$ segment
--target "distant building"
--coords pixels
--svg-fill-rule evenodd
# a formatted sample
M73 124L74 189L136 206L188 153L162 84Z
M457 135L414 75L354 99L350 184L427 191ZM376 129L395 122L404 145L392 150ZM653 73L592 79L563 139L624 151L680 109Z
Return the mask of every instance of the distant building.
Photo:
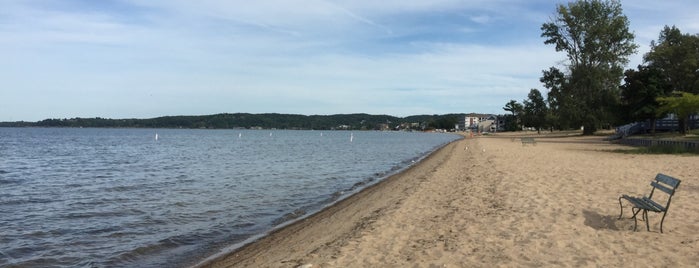
M483 122L488 120L493 116L488 114L483 114L469 113L464 117L463 121L459 122L457 126L458 131L459 130L471 130L478 131L479 129L479 125ZM480 129L482 130L480 131L488 131L486 130Z

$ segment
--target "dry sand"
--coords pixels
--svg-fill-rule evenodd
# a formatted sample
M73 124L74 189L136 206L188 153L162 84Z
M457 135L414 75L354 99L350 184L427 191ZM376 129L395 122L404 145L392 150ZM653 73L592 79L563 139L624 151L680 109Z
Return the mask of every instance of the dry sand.
M491 267L589 266L694 267L699 264L699 156L643 155L612 153L607 150L627 148L602 141L602 137L565 137L561 135L532 135L538 142L536 146L523 146L518 140L512 141L510 136L500 134L457 141L436 152L416 166L363 191L307 219L297 222L239 250L206 263L202 267ZM664 223L664 234L658 233L661 214L649 213L651 232L646 231L644 222L639 221L638 231L633 231L633 219L616 220L619 214L618 197L622 194L643 195L650 190L650 182L658 172L682 179Z

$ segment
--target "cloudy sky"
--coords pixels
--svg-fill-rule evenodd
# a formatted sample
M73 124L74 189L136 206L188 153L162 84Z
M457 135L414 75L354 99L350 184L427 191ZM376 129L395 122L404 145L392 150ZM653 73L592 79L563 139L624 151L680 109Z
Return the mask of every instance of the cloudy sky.
M502 107L510 99L523 100L531 87L545 91L538 80L543 69L563 63L564 55L543 44L540 28L554 13L556 4L564 1L524 0L382 0L335 1L331 0L236 1L208 0L0 0L0 121L34 121L51 118L94 117L117 118L148 118L166 115L198 115L235 112L314 114L363 113L400 116L470 112L503 113ZM636 66L664 25L676 25L684 32L699 33L699 2L692 0L679 1L626 0L622 4L640 46L639 53L632 58L630 66Z

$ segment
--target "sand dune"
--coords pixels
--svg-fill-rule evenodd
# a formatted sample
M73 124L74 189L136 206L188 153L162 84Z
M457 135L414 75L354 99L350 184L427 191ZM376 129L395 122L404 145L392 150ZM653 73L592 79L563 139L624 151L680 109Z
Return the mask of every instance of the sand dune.
M203 263L202 267L453 267L533 266L697 266L699 260L699 156L641 155L612 153L607 150L624 147L603 142L601 137L588 137L557 135L533 135L537 141L537 146L526 146L506 135L494 135L461 140L444 147L416 166L363 191L307 219L291 225L237 251ZM663 234L659 233L660 214L649 213L651 232L645 231L645 222L639 222L639 231L633 232L633 219L616 220L619 214L618 197L622 194L648 194L650 180L659 172L683 179L665 221Z

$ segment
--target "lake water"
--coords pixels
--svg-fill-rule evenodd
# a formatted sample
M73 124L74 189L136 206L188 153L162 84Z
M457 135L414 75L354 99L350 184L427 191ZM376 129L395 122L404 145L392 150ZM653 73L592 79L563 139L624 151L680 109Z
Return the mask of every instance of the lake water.
M0 128L0 267L181 267L191 265L223 248L267 232L276 226L305 216L409 166L434 150L460 137L450 134L390 132L243 130L104 129L34 128Z

